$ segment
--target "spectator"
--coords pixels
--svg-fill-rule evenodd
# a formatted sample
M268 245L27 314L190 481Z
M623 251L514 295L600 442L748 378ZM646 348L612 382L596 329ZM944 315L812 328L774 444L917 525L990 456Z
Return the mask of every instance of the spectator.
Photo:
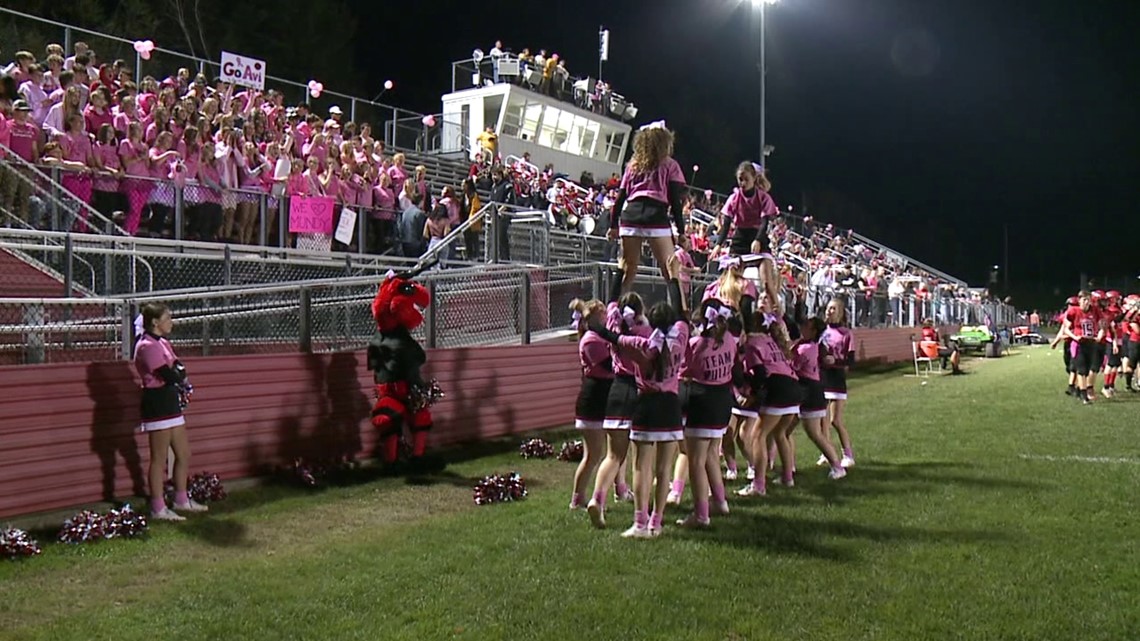
M408 182L405 187L401 202L405 204L399 220L399 234L401 242L402 256L409 258L417 258L425 252L424 237L424 230L428 219L421 208L422 196L416 190L413 183Z
M474 182L469 178L463 182L463 197L462 218L464 222L479 214L482 208L482 204L476 190ZM481 233L483 229L482 218L472 222L464 232L466 259L470 261L475 261L479 259L481 253L479 249Z

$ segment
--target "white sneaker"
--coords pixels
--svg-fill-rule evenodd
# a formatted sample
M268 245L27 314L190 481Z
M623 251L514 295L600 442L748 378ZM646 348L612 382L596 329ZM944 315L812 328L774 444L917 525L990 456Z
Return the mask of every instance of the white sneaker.
M164 507L161 511L157 512L151 511L151 518L154 520L178 522L187 520L182 516L177 514L168 507Z
M795 488L795 483L794 479L790 479L786 481L781 477L773 480L772 482L777 485L783 486L789 488Z
M634 500L634 496L631 490L627 488L624 494L618 493L615 489L615 500L619 502L630 502Z
M756 476L755 468L751 465L748 465L746 476L747 480L754 480Z
M710 527L710 520L700 520L695 513L690 513L686 518L677 520L675 524L682 528L691 529L702 529Z
M825 455L821 455L819 459L817 460L816 465L819 467L828 466L829 464L827 457Z
M622 538L651 538L655 536L647 526L642 526L635 524L621 534Z
M731 512L727 500L718 504L714 502L710 504L710 514L720 515L721 516L727 515Z
M197 513L207 512L209 508L205 505L200 504L190 498L186 504L176 504L172 507L177 510L186 512Z
M751 483L736 491L736 495L743 497L760 496L766 496L766 490L764 491L757 490Z
M587 506L587 511L593 526L599 529L605 529L606 525L604 514L604 508L592 499Z
M846 469L842 467L838 467L836 468L832 468L829 472L827 477L831 480L839 480L843 478L847 475Z
M855 466L855 459L852 457L844 455L841 460L841 467L846 468Z
M731 481L737 480L738 476L737 470L733 469L726 469L723 475L724 480Z
M681 494L671 490L667 497L666 503L669 505L676 505L680 504L681 500Z

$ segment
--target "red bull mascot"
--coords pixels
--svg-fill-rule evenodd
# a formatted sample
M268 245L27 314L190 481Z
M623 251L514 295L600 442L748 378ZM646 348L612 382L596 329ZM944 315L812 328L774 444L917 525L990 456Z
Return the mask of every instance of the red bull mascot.
M379 434L380 457L389 468L394 468L400 454L400 440L406 428L410 435L411 449L409 465L413 471L440 466L438 461L428 461L425 457L427 436L433 424L430 406L443 395L435 380L424 381L420 368L426 363L426 352L411 333L424 322L424 313L432 301L428 290L413 279L432 265L434 261L401 273L388 272L370 308L378 331L368 345L368 367L374 374L376 401L370 417Z

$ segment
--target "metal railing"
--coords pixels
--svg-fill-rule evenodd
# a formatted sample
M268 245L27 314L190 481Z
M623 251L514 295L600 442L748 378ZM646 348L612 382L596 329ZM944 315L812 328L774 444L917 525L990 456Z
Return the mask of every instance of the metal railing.
M145 61L133 48L133 40L111 35L0 6L0 15L7 18L0 26L2 41L13 44L12 49L43 51L45 45L52 42L61 43L69 54L77 35L81 36L104 61L119 58L134 59L135 83L150 74L160 80L177 70L169 67L171 58L182 61L177 64L210 76L219 72L220 62L159 47L154 48L151 59ZM315 108L329 107L338 102L347 102L349 119L357 122L375 119L376 130L383 124L385 133L389 130L387 123L402 119L423 118L417 112L327 89L323 91L319 99L311 98L307 84L266 74L267 85L282 92L289 101L306 103ZM385 139L386 144L393 145L395 140Z

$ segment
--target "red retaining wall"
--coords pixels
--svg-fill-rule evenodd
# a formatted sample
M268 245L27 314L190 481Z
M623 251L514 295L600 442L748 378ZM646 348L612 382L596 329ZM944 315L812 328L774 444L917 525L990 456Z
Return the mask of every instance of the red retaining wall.
M0 463L0 518L67 507L109 498L142 494L148 453L145 436L133 433L137 421L138 392L131 363L122 361L0 367ZM327 354L280 354L186 358L196 392L187 413L193 453L191 472L210 471L230 479L260 475L295 457L369 456L376 442L368 420L372 399L371 380L362 351ZM577 387L577 354L573 341L534 345L430 350L428 371L439 380L446 395L434 408L433 447L566 425L571 420ZM856 330L859 359L907 360L911 356L907 330Z

